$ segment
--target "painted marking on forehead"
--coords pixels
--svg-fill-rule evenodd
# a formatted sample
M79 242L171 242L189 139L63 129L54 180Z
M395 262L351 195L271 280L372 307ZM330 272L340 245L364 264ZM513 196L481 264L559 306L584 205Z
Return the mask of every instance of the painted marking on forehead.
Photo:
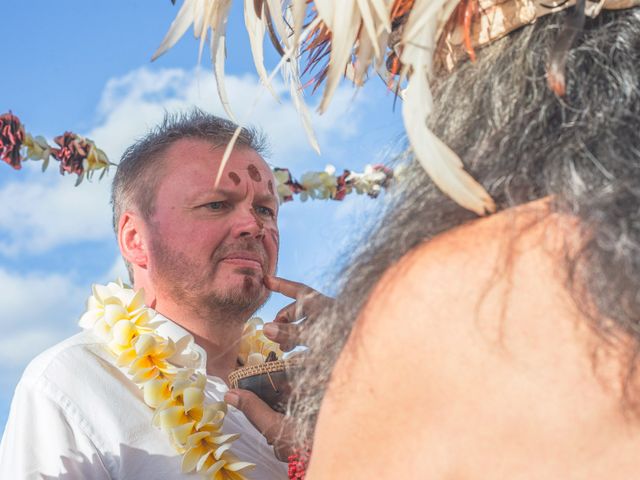
M273 184L271 180L268 181L268 182L268 190L273 196L274 194Z
M256 182L260 182L262 179L259 171L255 165L251 164L248 167L248 173L251 179Z
M238 174L232 171L228 173L228 176L236 186L240 184L241 182L241 180Z

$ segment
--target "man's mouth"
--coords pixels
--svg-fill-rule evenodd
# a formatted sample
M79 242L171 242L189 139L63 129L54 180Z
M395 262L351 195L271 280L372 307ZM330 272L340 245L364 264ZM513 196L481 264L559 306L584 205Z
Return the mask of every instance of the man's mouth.
M263 260L261 256L255 253L251 252L237 252L226 255L221 261L225 263L233 265L244 268L250 268L256 270L263 271Z

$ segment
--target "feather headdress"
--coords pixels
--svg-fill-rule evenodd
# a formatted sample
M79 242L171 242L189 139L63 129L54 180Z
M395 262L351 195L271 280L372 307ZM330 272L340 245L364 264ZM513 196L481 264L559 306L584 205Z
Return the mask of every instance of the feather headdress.
M542 0L244 0L244 17L257 72L262 82L275 96L264 63L263 41L267 35L282 58L279 64L312 146L319 151L303 96L302 77L308 77L314 91L322 87L322 96L318 109L321 113L326 110L342 77L346 76L359 86L365 82L371 69L382 76L403 101L402 114L410 145L417 159L439 188L462 206L481 215L495 211L495 204L485 189L466 172L459 157L427 127L433 103L429 82L434 66L434 58L441 63L443 51L452 55L443 62L449 64L460 59L460 48L473 60L474 49L521 26L534 21L539 16L566 8L577 3L578 14L596 15L602 8L620 9L640 4L640 0L566 0L555 6L541 8ZM212 59L221 102L230 117L234 119L224 85L225 34L231 0L185 0L162 43L154 55L154 59L171 48L192 24L195 37L200 39L200 55L210 29ZM563 59L560 55L554 67L562 68ZM563 78L562 71L549 81Z

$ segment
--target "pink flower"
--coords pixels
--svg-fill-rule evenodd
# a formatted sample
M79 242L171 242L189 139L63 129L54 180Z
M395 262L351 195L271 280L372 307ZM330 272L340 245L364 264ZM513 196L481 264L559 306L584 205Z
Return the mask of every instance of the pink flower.
M336 178L336 191L332 198L338 201L342 201L345 197L349 191L348 185L349 185L347 180L351 173L349 170L344 170L343 174Z
M288 476L290 480L303 480L306 474L306 470L310 459L311 451L308 447L304 449L295 449L294 453L288 457Z
M293 201L293 194L298 194L306 189L299 183L293 179L289 170L285 168L277 168L276 166L273 170L277 185L277 191L281 202Z
M84 162L89 152L89 146L83 138L72 132L65 132L65 134L54 138L54 142L60 146L60 148L52 148L51 151L53 156L60 161L60 173L74 173L80 176L84 171Z
M18 118L10 112L0 115L0 158L15 169L20 169L22 158L20 151L24 138L24 128Z

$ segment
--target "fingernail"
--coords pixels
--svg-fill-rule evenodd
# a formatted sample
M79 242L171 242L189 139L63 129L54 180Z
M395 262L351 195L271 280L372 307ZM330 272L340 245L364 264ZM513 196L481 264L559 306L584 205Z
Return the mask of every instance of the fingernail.
M277 336L279 330L277 325L276 325L272 323L267 323L263 328L264 334L268 337L272 338Z
M231 391L225 394L224 399L226 403L231 405L237 408L239 404L240 398L237 394Z

